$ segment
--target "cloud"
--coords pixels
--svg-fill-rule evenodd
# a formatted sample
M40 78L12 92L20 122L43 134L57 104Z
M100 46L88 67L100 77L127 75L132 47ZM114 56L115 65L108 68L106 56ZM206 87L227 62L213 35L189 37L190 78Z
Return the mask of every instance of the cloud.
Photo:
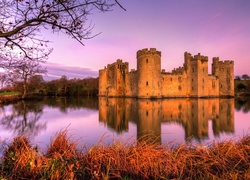
M98 77L98 72L89 68L75 67L65 66L60 64L54 63L50 63L48 62L43 66L47 68L47 73L48 74L44 75L44 79L47 80L59 79L60 77L64 75L69 79L78 78L82 79L88 77Z

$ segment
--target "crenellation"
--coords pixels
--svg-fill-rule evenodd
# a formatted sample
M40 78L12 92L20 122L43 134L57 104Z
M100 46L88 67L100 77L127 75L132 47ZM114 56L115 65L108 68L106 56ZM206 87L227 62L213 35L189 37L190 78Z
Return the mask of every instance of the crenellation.
M152 48L148 49L137 50L137 70L133 69L129 72L128 69L129 64L119 59L114 64L109 64L103 69L99 71L99 96L127 97L148 98L186 97L211 97L230 96L234 96L234 62L231 60L220 61L218 56L213 58L212 69L212 74L208 74L208 57L204 56L199 53L194 56L187 52L184 53L184 63L182 67L174 68L170 73L161 68L161 52L156 50L156 48Z
M192 58L191 53L185 52L184 54L186 58L190 58L191 59Z
M184 71L185 70L184 67L177 67L179 68L174 68L172 71L173 74L182 74Z
M206 56L204 56L199 53L193 57L192 60L195 61L199 61L197 60L204 61L208 61L208 57Z
M208 61L208 56L204 56L204 60L203 58L204 61Z
M202 56L199 52L198 54L193 56L193 60L200 60L204 58L204 56Z
M193 60L201 60L202 55L201 57L200 53L196 54L198 55L194 55Z
M230 60L224 60L226 61L221 61L218 63L227 65L234 64L234 61Z
M137 73L137 70L133 69L130 70L132 71L128 72L133 74Z
M213 62L219 62L219 57L213 57L212 61L213 59Z
M102 69L101 70L100 68L99 73L103 73L104 72L106 68Z
M142 55L152 55L156 54L160 56L161 56L161 52L156 50L156 48L149 48L151 49L144 48L144 49L137 51L137 57L141 56Z

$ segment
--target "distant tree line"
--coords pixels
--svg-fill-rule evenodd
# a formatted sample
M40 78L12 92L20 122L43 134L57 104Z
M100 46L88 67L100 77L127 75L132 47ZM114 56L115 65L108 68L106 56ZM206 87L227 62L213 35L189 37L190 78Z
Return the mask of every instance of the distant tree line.
M243 76L237 76L236 75L235 80L249 80L250 79L249 75L245 74L241 75Z
M98 78L92 78L90 77L82 79L72 79L68 80L66 76L62 76L60 79L56 80L54 80L44 83L44 88L39 91L39 92L48 96L96 96L98 93Z
M64 75L60 78L55 80L47 81L43 79L42 75L33 75L35 76L30 76L27 80L26 85L26 89L27 95L53 96L96 96L98 93L98 78L92 78L90 77L82 79L69 79ZM0 76L1 87L0 88L0 92L16 91L21 93L22 94L24 90L23 81L23 79L18 78L18 74L7 74L1 73Z
M235 90L241 92L246 92L250 93L250 76L246 74L241 75L243 76L236 76L235 79Z

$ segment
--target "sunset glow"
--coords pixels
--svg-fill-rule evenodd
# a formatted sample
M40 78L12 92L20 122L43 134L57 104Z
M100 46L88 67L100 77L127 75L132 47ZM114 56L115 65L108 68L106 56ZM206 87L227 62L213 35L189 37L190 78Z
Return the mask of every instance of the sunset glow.
M162 66L166 71L170 71L174 68L182 66L184 53L186 51L195 54L200 53L208 56L210 64L212 61L212 57L219 57L224 60L234 60L235 64L235 75L249 74L250 36L250 23L249 19L250 13L250 1L245 0L237 1L231 0L213 1L201 1L197 0L187 1L183 0L177 1L162 1L156 2L147 0L129 1L121 0L120 3L125 7L127 12L116 6L114 10L107 13L96 13L88 18L95 26L93 31L93 35L100 33L97 37L84 42L85 46L62 34L59 35L46 33L47 37L54 43L48 44L55 49L51 54L48 62L53 63L57 63L66 66L88 68L96 71L96 75L90 74L90 76L98 76L97 71L106 65L120 59L130 64L130 69L136 68L136 51L143 48L149 48L153 47L162 52ZM63 75L60 71L59 76Z

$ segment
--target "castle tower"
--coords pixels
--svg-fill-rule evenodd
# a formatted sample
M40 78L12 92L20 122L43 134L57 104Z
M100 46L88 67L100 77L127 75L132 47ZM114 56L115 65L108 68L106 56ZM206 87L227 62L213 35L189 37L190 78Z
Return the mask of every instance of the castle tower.
M193 58L192 57L190 63L191 67L190 71L189 71L191 79L191 96L194 97L203 97L208 95L207 84L206 82L205 82L208 76L208 57L206 56L202 56L199 52L197 56L196 54Z
M192 58L191 54L187 52L185 52L184 55L184 67L186 71L190 71L190 62Z
M155 48L151 48L148 50L149 49L144 49L137 51L137 61L138 81L138 98L161 98L161 52L156 50Z
M111 64L108 64L103 70L99 70L99 96L104 96L121 97L125 96L126 84L126 80L125 82L126 76L126 75L128 72L128 64L127 62L123 63L122 60L118 59L115 63Z
M218 56L217 58L213 58L212 71L213 75L217 76L219 80L219 96L234 96L234 62L232 61L219 61L219 60Z
M186 74L186 83L185 81L186 87L186 93L189 97L191 94L191 83L192 83L191 81L192 77L190 76L191 72L191 63L192 57L190 53L186 52L184 54L184 64L183 66L185 71L184 71Z
M218 77L219 75L219 64L218 66L219 62L219 57L213 57L212 70L212 75L214 75Z
M107 69L105 65L104 69L99 70L99 96L106 96L107 94L107 85L106 87L107 81Z
M117 97L121 97L125 96L126 79L126 75L128 72L128 63L126 62L121 62L123 61L119 59L116 61L115 68L115 77L116 77L115 81L116 95Z

